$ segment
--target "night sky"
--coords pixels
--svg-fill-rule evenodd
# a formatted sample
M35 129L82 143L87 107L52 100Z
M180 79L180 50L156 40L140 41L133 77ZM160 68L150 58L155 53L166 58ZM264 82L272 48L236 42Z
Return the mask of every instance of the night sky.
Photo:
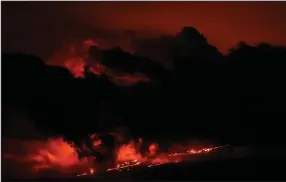
M128 35L128 30L133 30L139 32L139 36L145 36L163 34L173 34L179 32L183 26L194 26L205 35L209 42L217 47L221 52L226 53L228 49L235 46L240 41L246 41L247 43L254 44L261 42L267 42L273 44L286 45L286 26L285 22L286 14L286 2L6 2L2 4L2 52L22 52L36 54L44 59L49 57L62 44L78 37L92 38L96 36L102 37L108 40L110 44L126 44L126 35Z

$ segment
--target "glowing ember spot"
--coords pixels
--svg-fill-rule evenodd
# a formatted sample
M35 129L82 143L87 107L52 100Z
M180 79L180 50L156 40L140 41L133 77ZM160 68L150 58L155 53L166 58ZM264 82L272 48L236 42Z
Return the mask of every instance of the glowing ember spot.
M78 176L82 176L91 175L95 173L95 171L92 167L91 169L90 167L89 172L85 172L77 175Z
M90 137L92 141L93 145L94 148L98 148L102 143L101 139L99 138L98 137L96 133L95 133L90 136Z
M93 146L96 147L100 146L102 143L102 141L100 140L97 140L93 141Z
M90 174L94 174L94 172L95 172L93 168L90 168Z
M147 166L149 167L151 167L158 166L163 164L165 163L159 163L155 164L151 164Z
M156 153L158 149L158 145L155 143L154 143L150 145L148 149L149 149L149 154L150 156L154 156Z

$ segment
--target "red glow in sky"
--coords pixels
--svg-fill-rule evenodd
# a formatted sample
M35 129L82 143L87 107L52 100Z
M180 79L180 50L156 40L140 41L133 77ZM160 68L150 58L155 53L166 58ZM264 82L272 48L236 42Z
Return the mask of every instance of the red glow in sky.
M66 41L80 37L88 38L94 36L104 37L114 44L123 44L127 46L128 42L126 37L125 30L134 30L140 32L140 35L147 34L173 34L177 32L184 26L194 26L207 37L210 43L218 47L220 51L225 52L230 48L235 46L240 41L245 41L251 44L255 44L261 42L265 42L282 45L286 45L286 26L285 22L286 14L286 2L16 2L6 2L2 4L2 45L3 51L9 52L14 51L20 51L37 54L43 57L47 56L56 50L59 45Z

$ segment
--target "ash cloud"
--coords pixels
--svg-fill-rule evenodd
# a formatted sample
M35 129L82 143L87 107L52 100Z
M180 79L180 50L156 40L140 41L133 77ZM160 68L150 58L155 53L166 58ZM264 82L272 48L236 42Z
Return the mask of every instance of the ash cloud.
M286 118L285 107L286 100L284 84L286 76L285 72L286 48L267 44L261 44L257 46L250 46L245 43L241 43L226 55L222 55L216 48L208 43L205 37L194 28L186 27L176 35L152 39L138 40L134 41L135 53L131 54L120 49L102 50L98 51L102 59L101 63L107 67L125 73L140 73L148 76L149 82L139 82L129 87L116 84L105 75L97 76L90 72L86 78L75 78L66 68L48 65L35 56L20 54L2 55L2 100L3 118L2 123L5 129L10 115L14 114L14 108L20 105L27 108L28 117L39 130L52 136L57 135L63 135L67 140L79 141L90 133L108 131L120 126L125 126L129 128L133 136L142 136L146 138L177 138L198 137L215 139L224 143L257 144L265 142L270 144L283 142L283 122Z

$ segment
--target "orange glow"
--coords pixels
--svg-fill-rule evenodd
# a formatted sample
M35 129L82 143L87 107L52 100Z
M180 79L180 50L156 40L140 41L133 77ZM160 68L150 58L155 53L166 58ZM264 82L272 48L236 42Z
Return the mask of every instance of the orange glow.
M64 138L54 138L47 141L22 141L12 140L6 141L9 145L7 146L14 149L8 152L4 152L3 159L10 162L23 167L23 171L27 171L25 175L29 177L35 177L43 172L47 171L52 170L58 173L62 176L68 176L74 173L80 173L80 171L86 171L90 168L92 168L91 158L79 159L78 154L75 147L71 144L69 144L62 139ZM15 146L20 147L21 153L15 150ZM93 169L91 173L95 173Z
M76 77L84 77L84 71L85 59L87 59L89 46L95 44L93 40L88 40L79 43L75 43L68 45L64 45L56 52L55 52L47 62L47 64L51 65L62 66L66 68Z
M62 138L58 138L56 139L52 139L47 142L46 148L39 148L37 152L34 156L31 156L27 157L27 160L35 161L37 165L33 166L36 171L42 169L50 168L52 164L53 165L58 165L62 167L68 167L76 164L79 162L78 155L75 149L65 142L64 142Z
M36 173L52 169L57 171L65 175L73 175L79 176L94 175L96 172L96 168L94 163L95 157L86 157L82 159L79 159L77 151L73 144L69 144L61 138L54 138L40 144L26 145L26 152L23 156L5 152L3 156L5 160L11 161L17 161L23 163L31 164L31 172ZM130 170L134 167L139 166L151 167L168 163L176 163L187 159L189 155L206 154L218 148L224 147L226 146L200 148L196 149L191 147L186 147L184 151L165 153L158 153L159 149L159 145L155 143L150 144L146 152L140 153L143 141L144 140L140 139L137 141L130 141L128 144L122 145L117 149L116 166L106 169L107 172L117 170L117 171ZM91 136L95 149L102 145L102 141L98 139L96 134ZM87 150L85 145L83 145L80 150Z
M158 145L155 143L154 143L150 145L149 148L149 152L150 156L154 156L156 153L158 149Z
M133 141L131 141L131 142L127 144L120 147L117 154L117 160L118 162L127 161L132 161L136 160L143 161L144 159L142 155L137 151L137 147L135 142Z
M88 60L89 60L88 55L88 51L90 47L95 45L100 46L95 41L91 40L85 40L78 44L73 44L69 46L64 46L59 50L49 59L48 64L53 65L62 66L66 68L77 78L84 78L84 68ZM148 82L149 78L141 73L130 74L111 69L106 67L99 62L101 62L100 57L97 57L96 60L89 61L89 65L88 71L96 76L100 76L101 74L105 74L112 82L125 85L132 85L138 82Z
M95 37L103 39L106 44L119 45L126 47L131 47L126 30L135 30L137 37L144 37L155 34L174 34L180 31L183 26L194 26L206 36L210 43L218 47L219 50L225 53L240 41L245 41L250 44L256 44L262 42L267 42L273 44L286 45L286 37L284 32L286 32L285 18L286 14L286 2L71 2L62 4L61 2L44 2L40 3L25 3L16 5L13 3L2 3L3 41L3 52L29 52L34 53L40 56L46 55L45 51L53 48L66 40L71 40L75 37L80 36L84 37L89 36ZM13 22L25 22L25 26L20 23L10 23ZM55 27L50 31L44 31L51 27ZM115 30L122 30L121 32L113 31ZM28 32L36 32L29 35ZM45 10L43 11L33 11L35 10ZM16 30L21 30L21 34ZM119 34L117 37L113 34Z
M84 77L84 60L80 58L73 58L75 59L70 58L72 59L67 59L64 64L64 68L65 67L71 71L76 78L80 78Z

